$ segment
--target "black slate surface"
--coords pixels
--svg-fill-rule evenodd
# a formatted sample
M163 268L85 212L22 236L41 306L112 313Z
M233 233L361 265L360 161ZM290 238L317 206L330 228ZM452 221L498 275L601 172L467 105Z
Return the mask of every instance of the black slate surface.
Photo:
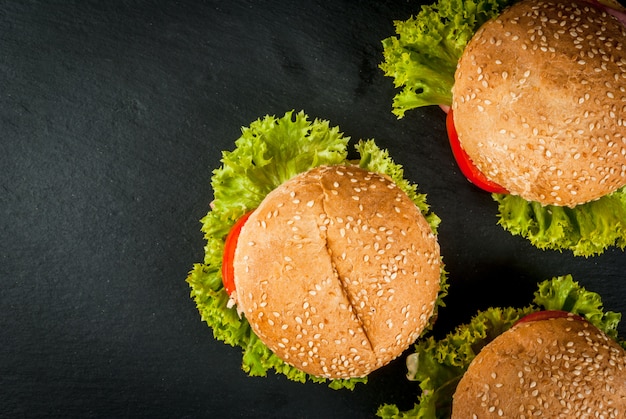
M465 181L456 168L446 142L443 113L437 108L420 109L397 121L390 111L394 87L377 67L382 58L380 40L393 34L393 20L407 18L419 9L419 3L404 1L228 2L90 1L50 2L0 1L0 290L0 417L372 417L380 403L397 403L403 409L411 408L418 388L404 379L403 358L372 374L370 383L353 391L334 391L324 385L292 383L283 377L249 378L240 370L240 351L214 340L210 329L201 322L184 278L194 262L202 261L204 244L198 220L207 212L212 196L209 182L212 170L220 165L221 151L232 149L241 127L266 114L282 115L290 109L305 110L310 116L328 119L353 139L373 138L404 166L407 178L418 183L442 221L439 238L450 279L450 294L435 331L441 334L489 305L526 304L537 281L569 273L588 288L602 293L607 309L626 313L626 254L614 249L592 259L573 258L572 254L540 251L496 226L496 203ZM619 331L626 335L626 321Z

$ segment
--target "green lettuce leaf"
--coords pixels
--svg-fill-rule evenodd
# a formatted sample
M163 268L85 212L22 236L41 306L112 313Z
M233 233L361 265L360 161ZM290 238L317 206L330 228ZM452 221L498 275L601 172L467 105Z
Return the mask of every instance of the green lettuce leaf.
M572 208L555 206L543 206L537 202L527 201L518 196L492 194L493 198L498 204L499 217L498 224L514 235L519 235L527 239L535 246L541 249L561 250L570 250L574 255L587 257L602 253L610 246L616 246L622 249L626 248L626 187L596 200Z
M349 137L344 137L337 127L330 127L328 121L318 120L311 122L303 112L294 115L289 111L285 116L279 119L269 116L255 121L248 127L243 128L241 137L235 142L236 149L231 152L223 152L222 158L223 166L213 172L212 183L215 198L213 208L215 212L223 212L235 219L250 209L256 208L270 191L299 173L321 165L340 164L346 162Z
M222 155L222 166L214 171L211 183L214 191L214 200L208 213L201 221L206 243L204 261L194 265L187 278L191 293L203 320L211 327L214 337L230 345L242 348L242 369L251 376L266 376L271 369L297 382L323 382L327 380L309 375L285 363L263 344L253 332L245 317L240 317L236 309L229 306L229 298L222 285L221 268L225 237L236 220L245 213L257 207L268 193L297 174L321 165L355 164L347 159L349 137L344 136L337 127L330 127L328 121L316 119L312 122L304 112L295 113L291 111L280 118L268 116L253 122L250 126L242 129L242 135L235 143L235 149ZM402 167L392 161L387 152L378 148L372 140L358 142L356 147L361 157L356 163L365 168L388 175L407 193L424 214L435 232L440 219L431 212L423 194L416 193L417 187L404 179ZM353 389L356 384L368 381L366 377L347 380L330 380L329 386L336 389L345 388ZM445 271L441 271L442 290L436 306L442 306L447 287Z
M380 65L386 76L394 78L394 87L403 89L394 98L392 111L398 118L402 118L407 110L430 105L450 105L452 101L452 89L457 62L460 58L465 47L478 28L486 21L498 15L507 5L512 4L515 0L440 0L433 5L423 6L418 14L405 21L394 21L396 35L382 40L384 61Z
M408 379L418 381L420 385L421 393L418 397L418 401L410 410L402 411L395 405L388 404L378 407L377 416L384 418L449 418L451 413L452 398L458 382L480 350L499 335L510 328L515 322L530 313L543 310L564 310L582 316L626 348L626 341L618 338L616 330L622 314L604 310L600 296L596 293L587 290L574 281L570 274L540 282L532 304L522 308L491 308L477 313L469 323L461 325L440 341L430 337L418 341L415 346L415 352L407 357Z
M538 289L535 294L534 303L543 309L548 310L563 310L577 314L585 318L609 336L616 340L621 342L618 337L618 326L621 319L621 313L608 311L604 311L602 301L600 295L596 293L587 291L576 282L575 282L570 274L551 281L539 284Z

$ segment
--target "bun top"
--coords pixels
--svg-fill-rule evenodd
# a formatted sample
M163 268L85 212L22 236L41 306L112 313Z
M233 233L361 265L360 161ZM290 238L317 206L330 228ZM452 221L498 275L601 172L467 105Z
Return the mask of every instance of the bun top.
M411 345L429 323L440 288L440 254L436 237L421 212L406 194L385 176L350 166L322 166L294 177L270 193L250 217L242 229L235 254L234 269L237 303L259 338L278 356L286 362L312 375L330 378L348 378L364 376L395 358Z
M548 204L570 207L602 197L626 184L626 28L615 17L582 0L551 1L523 0L507 9L497 18L485 23L469 42L458 64L453 91L453 115L460 143L475 164L488 178L527 200Z
M557 418L590 417L621 418L626 417L626 351L613 340L588 322L568 317L522 323L517 325L500 335L480 351L458 384L453 400L452 418L521 418L542 417Z

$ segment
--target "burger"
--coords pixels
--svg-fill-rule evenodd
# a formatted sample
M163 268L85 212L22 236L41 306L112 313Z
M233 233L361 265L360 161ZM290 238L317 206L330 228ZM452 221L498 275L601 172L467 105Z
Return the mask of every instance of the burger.
M419 382L421 390L417 403L410 410L402 411L394 404L379 407L378 416L385 418L455 418L540 417L563 418L586 417L625 417L626 407L626 342L616 334L621 314L603 310L600 296L583 288L568 275L539 283L533 304L523 308L490 308L475 315L469 323L459 326L440 341L430 337L415 345L415 352L407 357L408 378Z
M498 17L485 23L470 40L458 64L455 75L452 109L459 142L477 168L490 180L525 199L548 205L574 206L595 200L615 191L626 184L626 49L621 48L626 40L626 28L614 17L584 1L553 1L525 0L511 6Z
M401 355L422 333L430 328L447 288L436 232L439 219L429 210L424 194L417 194L417 186L404 179L402 168L371 140L359 141L356 147L359 159L348 159L348 139L326 121L309 119L304 113L287 112L283 118L266 116L243 129L234 151L223 153L222 167L214 171L212 181L214 196L210 211L202 221L207 244L204 263L196 264L187 279L202 317L212 329L216 338L243 350L243 370L254 376L264 376L270 368L296 381L329 381L332 388L349 387L366 380L367 375Z
M421 212L405 193L386 177L360 168L341 165L317 167L292 178L268 194L242 228L234 258L235 302L247 319L256 335L280 358L309 374L329 378L346 378L361 377L386 364L407 349L428 325L439 292L440 260L436 238Z
M626 413L626 351L601 331L587 321L559 311L541 319L521 319L519 323L492 341L477 355L460 381L453 397L452 418L489 417L531 417L535 416L569 418L579 416L615 418L623 417Z
M580 0L467 1L441 0L436 5L424 7L416 17L396 24L397 35L383 41L385 60L380 67L404 89L394 100L394 113L401 118L407 110L420 106L439 105L447 112L446 124L453 154L461 171L471 182L490 193L498 203L500 224L512 233L526 237L539 248L569 249L576 255L588 256L600 253L610 246L626 247L626 21L623 7L614 2L611 6Z

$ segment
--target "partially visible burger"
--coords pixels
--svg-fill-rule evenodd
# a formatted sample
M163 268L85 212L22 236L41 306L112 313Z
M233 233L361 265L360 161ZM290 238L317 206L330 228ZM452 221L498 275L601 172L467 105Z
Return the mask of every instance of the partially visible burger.
M482 0L463 2L440 0L436 5L424 8L416 17L396 24L398 36L383 40L385 61L381 66L404 90L394 98L394 113L401 118L407 110L420 106L439 105L448 112L447 125L451 147L461 172L475 185L491 193L499 204L500 224L512 233L523 235L539 248L570 249L577 255L588 256L603 252L608 246L626 246L626 83L626 33L624 8L619 3L575 0Z
M408 379L419 381L422 392L413 408L403 412L395 405L382 405L377 414L384 418L483 418L514 417L518 418L545 417L556 418L599 417L614 418L626 416L626 342L616 334L621 314L604 310L599 295L584 289L569 276L550 279L539 284L533 304L523 308L493 308L480 312L468 324L460 325L440 341L430 337L417 343L414 354L407 357Z
M433 322L447 286L436 235L439 220L429 209L415 185L403 178L403 170L370 140L356 144L360 159L348 160L346 147L349 140L325 121L310 121L305 114L288 112L283 118L266 117L246 127L233 152L224 153L222 167L214 172L212 182L215 198L202 224L207 244L204 263L196 265L187 279L203 319L212 327L216 338L243 349L243 369L251 375L264 375L271 368L296 381L331 381L331 387L353 387L355 383L365 381L368 374L402 354Z
M514 417L525 418L540 417L559 418L592 417L617 418L626 417L626 351L614 340L586 320L564 312L548 312L538 318L532 315L523 318L510 329L500 335L482 349L461 379L453 396L452 419Z
M606 11L583 0L523 0L506 9L495 19L487 21L470 40L457 66L452 94L453 119L460 144L476 167L491 181L501 186L510 193L541 204L574 207L600 198L626 185L626 27Z

